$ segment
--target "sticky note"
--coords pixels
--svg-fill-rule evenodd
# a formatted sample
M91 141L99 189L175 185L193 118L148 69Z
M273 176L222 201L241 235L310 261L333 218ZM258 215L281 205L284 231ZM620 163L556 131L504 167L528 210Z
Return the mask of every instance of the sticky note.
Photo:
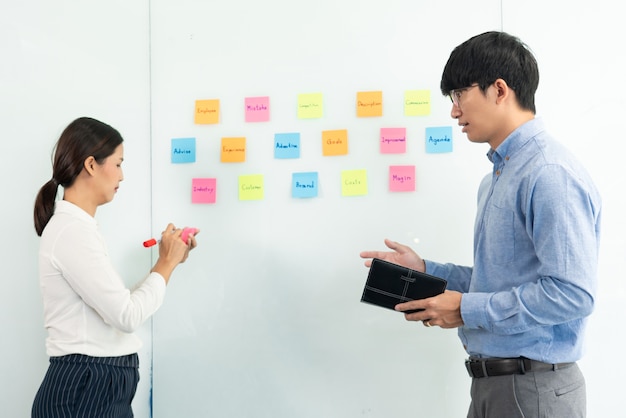
M216 202L216 178L192 178L192 203L209 203L211 204Z
M350 196L367 195L368 190L367 185L367 174L366 170L360 170L344 170L341 172L342 192L342 196Z
M221 139L221 162L228 163L240 162L244 162L246 157L246 137L225 137Z
M276 133L274 137L274 157L277 159L291 159L300 157L300 133Z
M357 92L357 100L356 107L357 117L373 117L382 116L383 114L382 91L371 91L367 92Z
M344 155L348 154L348 139L347 130L328 130L326 131L322 131L322 152L324 156L329 156Z
M239 177L239 200L262 200L264 197L264 179L263 175L243 175Z
M245 122L265 122L270 120L270 110L269 97L265 96L263 97L251 97L245 98Z
M431 94L430 90L411 90L409 91L405 91L405 101L404 106L405 112L405 116L423 116L430 115L431 111Z
M406 128L380 128L380 152L384 154L397 154L406 152Z
M192 163L196 161L196 138L175 138L171 140L171 162L175 164L182 163Z
M212 99L210 100L196 100L195 105L195 109L194 120L195 124L215 124L219 123L220 111L220 101L217 99Z
M415 165L409 165L407 166L389 166L389 190L393 192L404 192L415 191Z
M430 127L426 128L426 153L443 153L452 152L452 127L449 126L445 127Z
M299 94L298 97L297 110L297 114L299 119L304 119L321 118L323 115L323 98L322 93L308 93L306 94Z
M302 172L298 173L292 173L292 197L297 198L308 198L317 197L318 193L318 172Z

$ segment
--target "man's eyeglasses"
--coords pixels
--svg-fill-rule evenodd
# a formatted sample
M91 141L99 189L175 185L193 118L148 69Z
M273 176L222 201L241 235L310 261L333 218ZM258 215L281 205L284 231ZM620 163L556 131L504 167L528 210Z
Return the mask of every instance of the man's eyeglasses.
M466 87L451 90L449 93L449 96L454 106L459 107L461 98L463 93L471 88L479 86L480 85L476 83Z

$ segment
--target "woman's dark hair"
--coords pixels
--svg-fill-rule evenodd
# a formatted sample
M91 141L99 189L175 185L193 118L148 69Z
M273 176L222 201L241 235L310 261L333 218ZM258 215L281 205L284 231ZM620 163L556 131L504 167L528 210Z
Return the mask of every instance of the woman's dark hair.
M95 119L87 117L81 117L70 123L63 131L54 148L53 167L52 178L41 187L36 198L34 210L34 224L37 235L41 236L45 227L54 213L57 190L59 185L65 188L72 186L76 179L83 169L85 160L92 155L98 164L102 164L106 158L113 154L116 148L122 143L123 139L118 131L112 127Z
M440 87L442 94L448 95L450 90L467 87L477 82L483 92L498 79L502 79L515 91L517 99L521 107L536 113L534 97L539 83L539 73L536 59L528 47L518 38L503 32L487 32L471 38L455 48L452 52L444 68L441 80Z

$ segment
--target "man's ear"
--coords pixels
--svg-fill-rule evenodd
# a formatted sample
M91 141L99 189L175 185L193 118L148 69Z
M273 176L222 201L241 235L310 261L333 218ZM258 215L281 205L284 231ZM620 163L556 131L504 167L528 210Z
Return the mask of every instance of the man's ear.
M93 156L89 156L84 162L84 168L86 172L90 175L93 175L95 171L95 166L97 163L94 157Z
M497 97L496 99L498 103L500 103L510 97L513 92L513 91L508 85L505 80L504 80L500 78L493 83L496 89Z

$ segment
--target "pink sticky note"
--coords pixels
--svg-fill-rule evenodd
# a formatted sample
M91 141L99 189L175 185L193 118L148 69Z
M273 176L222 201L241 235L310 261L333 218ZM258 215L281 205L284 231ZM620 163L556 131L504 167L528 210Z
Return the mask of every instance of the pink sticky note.
M393 192L402 192L415 191L415 165L410 165L408 166L389 166L389 190Z
M389 154L406 153L406 128L380 128L380 152L384 154Z
M270 120L270 110L269 97L265 96L263 97L251 97L245 98L245 122L265 122Z
M216 203L216 178L193 178L192 181L192 203Z

